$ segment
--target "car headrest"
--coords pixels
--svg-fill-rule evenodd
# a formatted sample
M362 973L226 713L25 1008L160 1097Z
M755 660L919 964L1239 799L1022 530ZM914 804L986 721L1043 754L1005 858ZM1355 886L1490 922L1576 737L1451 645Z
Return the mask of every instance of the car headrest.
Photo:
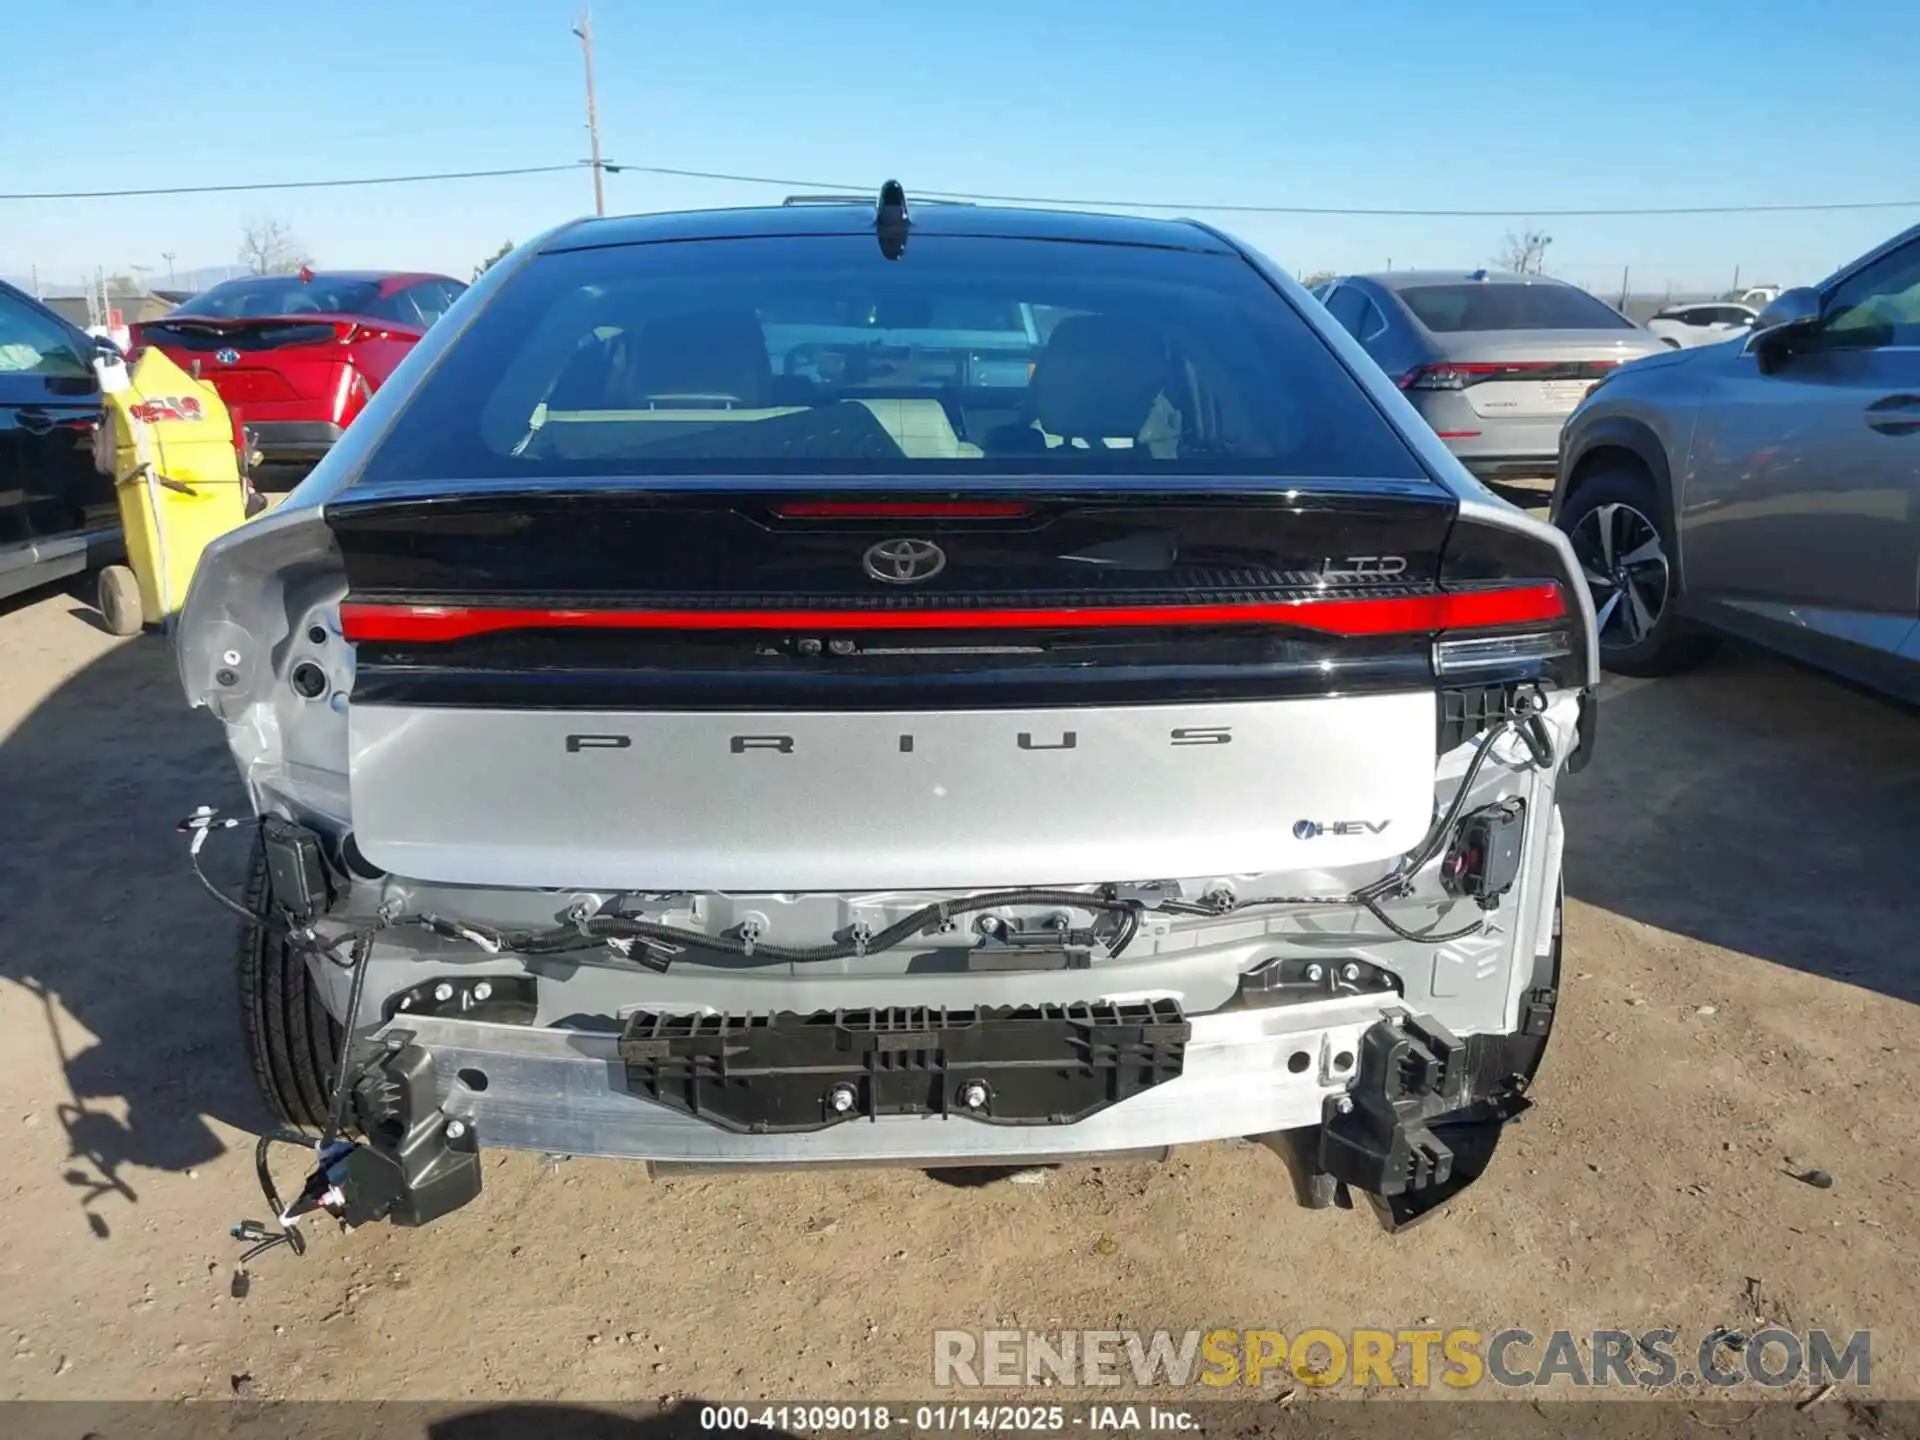
M761 408L771 403L772 371L763 331L752 311L713 310L688 312L658 318L644 325L626 346L627 373L620 385L637 402L659 395L728 396L746 408Z
M1067 438L1134 438L1139 434L1167 380L1168 365L1164 340L1150 330L1112 316L1087 315L1062 319L1037 358L1030 391L1037 421L1045 432Z

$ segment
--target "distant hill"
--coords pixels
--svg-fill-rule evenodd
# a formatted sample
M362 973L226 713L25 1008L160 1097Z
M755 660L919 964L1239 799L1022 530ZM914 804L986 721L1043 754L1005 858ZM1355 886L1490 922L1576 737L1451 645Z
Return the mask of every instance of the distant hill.
M248 274L246 267L235 263L176 270L170 278L165 271L150 269L143 278L148 286L161 290L194 294L224 280ZM84 296L92 277L56 275L43 268L39 276L39 292L44 298ZM13 273L0 276L9 283L30 294L35 293L32 274Z

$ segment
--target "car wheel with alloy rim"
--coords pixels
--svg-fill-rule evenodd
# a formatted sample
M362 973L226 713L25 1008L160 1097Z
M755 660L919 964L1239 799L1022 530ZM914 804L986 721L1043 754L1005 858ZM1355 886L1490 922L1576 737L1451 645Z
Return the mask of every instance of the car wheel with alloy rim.
M1678 590L1670 540L1661 527L1661 511L1651 479L1637 470L1618 468L1599 472L1578 484L1557 521L1569 538L1594 603L1601 662L1609 671L1638 676L1669 674L1697 663L1713 647L1711 639L1687 628L1677 612Z

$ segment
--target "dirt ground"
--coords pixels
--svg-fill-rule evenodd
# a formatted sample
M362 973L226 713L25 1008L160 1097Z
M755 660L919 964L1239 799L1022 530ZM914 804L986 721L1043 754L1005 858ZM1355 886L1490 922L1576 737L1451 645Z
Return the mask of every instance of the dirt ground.
M602 1400L928 1397L936 1327L1406 1327L1675 1329L1692 1338L1719 1326L1873 1331L1871 1395L1920 1398L1919 1026L1920 722L1913 713L1743 651L1670 682L1609 682L1596 766L1569 783L1565 997L1535 1099L1483 1182L1428 1226L1391 1238L1362 1213L1297 1211L1277 1158L1257 1146L1196 1146L1164 1164L1053 1171L1045 1184L959 1188L917 1172L843 1172L651 1181L639 1167L490 1156L481 1201L424 1231L320 1232L306 1257L266 1256L245 1299L231 1296L232 1222L260 1212L250 1136L266 1122L240 1057L231 974L232 926L191 884L174 823L197 803L241 803L217 725L184 707L162 639L111 640L65 592L0 605L0 1398L301 1397ZM229 845L209 868L236 884L239 850ZM1794 1178L1813 1167L1834 1177L1828 1190Z

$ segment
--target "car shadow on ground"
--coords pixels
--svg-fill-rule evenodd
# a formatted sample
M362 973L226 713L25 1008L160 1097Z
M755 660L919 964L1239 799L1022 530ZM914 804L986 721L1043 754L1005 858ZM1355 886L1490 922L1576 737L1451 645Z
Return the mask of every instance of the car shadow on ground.
M218 724L185 706L165 638L144 634L115 647L60 687L0 740L0 808L9 823L0 855L0 978L18 984L59 1058L68 1092L56 1111L72 1148L66 1177L95 1234L105 1238L127 1205L139 1202L139 1168L180 1172L215 1159L228 1148L209 1120L256 1132L269 1124L240 1051L233 973L237 928L196 888L185 869L184 840L173 827L200 802L234 813L246 804ZM230 888L240 882L245 830L206 855L210 874Z
M1598 747L1591 769L1567 781L1561 795L1568 828L1566 870L1568 895L1599 908L1735 952L1920 1002L1920 959L1912 945L1920 884L1920 712L1740 646L1727 645L1696 672L1652 681L1609 679L1603 691Z

